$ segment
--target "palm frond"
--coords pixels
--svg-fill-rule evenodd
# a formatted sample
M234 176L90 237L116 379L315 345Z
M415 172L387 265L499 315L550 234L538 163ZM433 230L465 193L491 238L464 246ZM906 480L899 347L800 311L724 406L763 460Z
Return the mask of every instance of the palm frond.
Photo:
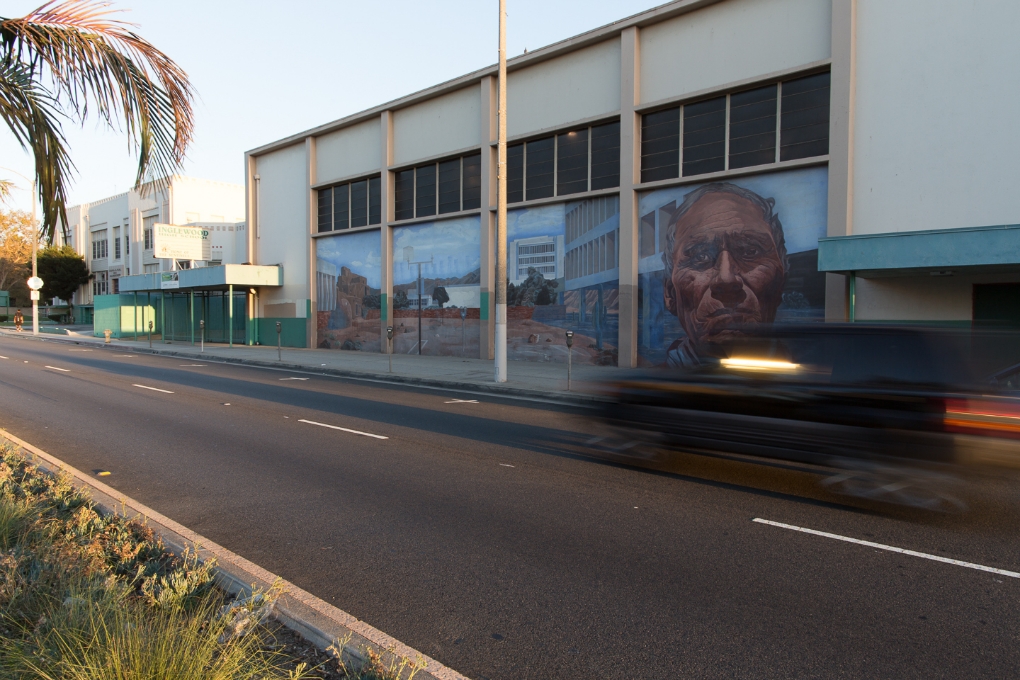
M22 18L0 19L0 63L20 63L25 65L33 79L50 78L55 97L70 114L82 121L92 113L114 129L122 124L139 158L136 186L161 187L181 166L193 136L193 90L186 73L166 55L135 33L131 24L112 18L118 11L109 8L109 3L92 0L67 0L63 2L50 1ZM46 221L47 231L51 236L55 223Z
M42 200L43 232L47 239L52 240L53 229L59 220L67 237L66 201L67 179L74 169L61 128L61 115L56 102L48 92L39 87L24 64L0 62L0 119L4 120L21 146L34 155L38 192Z
M12 181L8 180L4 180L0 179L0 203L4 203L10 198L14 185Z

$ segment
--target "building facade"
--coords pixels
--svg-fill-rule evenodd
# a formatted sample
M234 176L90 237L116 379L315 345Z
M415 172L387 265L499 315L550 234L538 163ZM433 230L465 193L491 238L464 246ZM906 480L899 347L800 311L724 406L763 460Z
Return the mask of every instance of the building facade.
M973 5L905 0L679 0L508 61L508 354L513 360L566 361L565 330L575 332L573 361L625 366L689 363L699 343L725 334L734 324L845 320L971 324L1005 319L1020 306L1020 226L1020 211L1006 187L1020 166L1010 112L1017 108L1016 65L1020 52L1009 31L1020 19L1020 5L992 2ZM252 315L287 324L303 346L386 352L386 327L394 327L393 352L493 357L496 226L497 69L490 67L247 152L246 157L247 262L282 266L282 285L257 294Z
M86 259L94 279L75 294L77 321L89 321L94 297L120 293L119 281L124 276L159 272L171 268L171 262L153 257L152 226L155 222L208 227L212 241L212 262L195 264L242 263L247 255L247 237L244 219L244 186L175 175L168 186L158 191L145 191L136 189L94 202L68 207L68 242ZM63 242L62 229L57 229L57 240Z

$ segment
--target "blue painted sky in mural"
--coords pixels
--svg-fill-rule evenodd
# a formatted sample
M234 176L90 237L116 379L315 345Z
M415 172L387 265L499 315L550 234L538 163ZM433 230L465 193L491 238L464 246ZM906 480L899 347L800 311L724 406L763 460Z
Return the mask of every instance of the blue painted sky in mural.
M818 248L818 238L825 236L827 220L827 167L818 167L790 171L735 178L728 181L755 192L765 198L774 198L776 202L775 209L782 224L788 252L795 253ZM674 200L679 205L685 195L704 184L696 184L653 191L640 196L640 214L644 215Z
M317 258L321 261L325 261L337 267L337 275L341 268L347 266L353 273L366 277L369 287L377 288L381 287L381 244L379 231L374 231L346 234L316 239Z
M565 228L565 204L556 204L529 208L517 209L508 211L507 222L507 228L508 240L513 240L538 236L552 236L564 234Z
M480 217L476 216L465 217L426 223L412 226L395 228L393 232L393 268L395 284L403 284L415 281L417 277L417 266L409 266L405 259L405 247L414 248L413 255L414 261L426 261L432 258L433 262L422 266L422 276L429 278L447 278L460 277L480 268Z

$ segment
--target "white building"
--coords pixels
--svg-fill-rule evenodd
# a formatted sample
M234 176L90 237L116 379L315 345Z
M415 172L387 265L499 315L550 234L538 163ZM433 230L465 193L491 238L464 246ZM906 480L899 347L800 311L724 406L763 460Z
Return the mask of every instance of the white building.
M763 322L794 320L1020 324L1020 205L1013 199L1012 182L1020 173L1017 76L1020 3L911 0L679 0L508 60L508 208L528 230L511 234L509 279L520 282L525 257L548 256L519 250L533 245L556 250L556 262L535 262L565 282L517 318L562 329L574 327L621 366L660 361L681 336L699 332L689 319L696 291L675 289L680 267L717 271L726 263L772 257L771 277L759 291L737 275L746 295L758 295ZM317 243L335 239L367 255L358 259L382 282L381 334L393 316L394 234L411 227L439 238L442 225L478 225L478 238L466 239L462 261L480 261L477 283L458 272L456 283L479 285L479 355L492 356L496 191L497 70L494 65L247 152L248 261L284 265L283 285L259 295L257 316L286 309L290 326L305 328L305 346L315 346ZM728 233L701 244L680 245L711 205L734 204L760 242L742 244Z
M208 228L212 239L212 263L195 263L199 266L214 263L244 263L247 255L247 235L244 218L244 186L175 175L167 187L158 191L133 189L119 195L67 208L70 243L85 258L94 277L91 283L77 291L74 302L79 321L89 321L93 296L119 292L119 279L124 276L163 271L171 268L170 261L153 258L152 225L156 223L186 224ZM57 228L57 240L63 241L61 229Z

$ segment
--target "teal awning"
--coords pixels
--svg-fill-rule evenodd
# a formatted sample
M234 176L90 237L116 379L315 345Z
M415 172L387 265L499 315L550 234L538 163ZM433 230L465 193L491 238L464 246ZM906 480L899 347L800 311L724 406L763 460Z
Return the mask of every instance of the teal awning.
M120 293L191 289L198 290L222 290L231 285L240 288L253 287L282 286L283 280L282 266L270 266L227 264L211 267L177 270L177 285L171 288L164 284L163 279L167 272L126 276L119 279L119 289Z
M819 271L848 273L852 271L860 275L904 274L974 268L1001 270L1020 269L1020 225L999 225L994 226L830 237L819 239L818 264Z

